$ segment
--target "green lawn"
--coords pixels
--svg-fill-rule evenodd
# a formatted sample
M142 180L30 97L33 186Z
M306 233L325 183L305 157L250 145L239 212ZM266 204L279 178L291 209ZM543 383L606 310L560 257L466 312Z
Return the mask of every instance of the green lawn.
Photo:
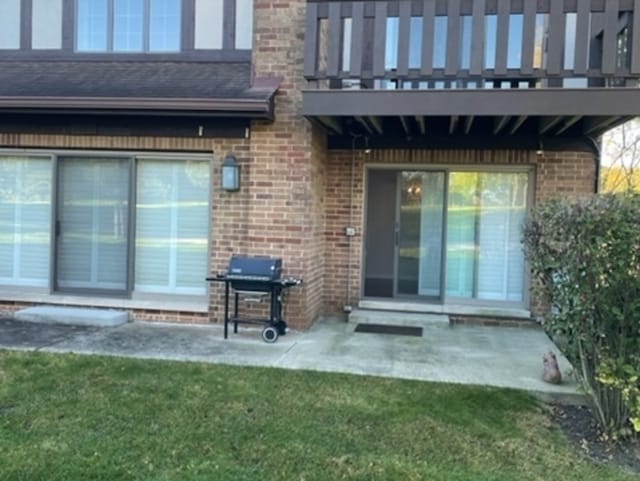
M83 356L0 352L0 477L3 481L144 480L396 480L496 481L549 480L612 481L638 479L635 475L596 465L577 456L532 398L515 391L309 372Z

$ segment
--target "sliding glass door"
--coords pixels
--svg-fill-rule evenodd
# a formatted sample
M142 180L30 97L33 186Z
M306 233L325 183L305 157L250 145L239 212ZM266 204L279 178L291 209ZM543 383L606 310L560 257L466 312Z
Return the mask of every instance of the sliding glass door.
M368 192L365 240L364 293L365 297L426 297L439 300L442 296L442 260L444 221L444 207L446 176L445 171L417 171L371 170L368 174Z
M522 225L526 214L529 194L529 172L444 170L440 171L372 170L368 174L367 223L365 237L364 297L399 297L438 300L447 299L451 302L476 302L495 301L522 305L525 300L525 263L520 239Z
M56 253L55 290L126 292L129 288L127 282L130 206L129 208L131 159L68 157L58 160L58 194L56 228Z
M447 207L447 247L446 296L469 299L522 302L524 294L524 257L520 240L522 225L526 215L528 192L528 173L488 172L451 172L449 178L449 191Z
M154 159L143 159L138 162L137 175L135 289L139 292L150 292L176 294L201 295L206 293L203 279L207 276L209 192L209 163L205 161L173 162Z

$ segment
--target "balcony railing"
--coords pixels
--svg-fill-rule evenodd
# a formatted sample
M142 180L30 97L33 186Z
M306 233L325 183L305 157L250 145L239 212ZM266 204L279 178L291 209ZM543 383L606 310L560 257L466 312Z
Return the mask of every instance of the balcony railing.
M529 88L554 87L580 88L587 87L637 87L640 76L640 13L640 0L393 0L339 1L310 0L307 4L304 74L311 87L346 89Z

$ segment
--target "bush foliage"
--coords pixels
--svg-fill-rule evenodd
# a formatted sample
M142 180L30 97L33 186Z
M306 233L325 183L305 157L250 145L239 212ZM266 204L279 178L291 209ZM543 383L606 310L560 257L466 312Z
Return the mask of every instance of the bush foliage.
M554 200L538 206L525 224L524 233L525 252L535 278L536 288L549 307L542 323L575 368L578 379L582 384L591 402L595 416L607 434L614 437L627 435L640 430L640 194L605 194L580 201Z

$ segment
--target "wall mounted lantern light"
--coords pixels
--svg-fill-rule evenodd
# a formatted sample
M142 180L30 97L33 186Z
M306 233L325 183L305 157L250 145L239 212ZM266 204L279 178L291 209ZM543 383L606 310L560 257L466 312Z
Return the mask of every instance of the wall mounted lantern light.
M226 191L233 192L240 190L240 166L236 158L232 153L227 154L222 163L222 173L221 177L222 183L222 189Z

